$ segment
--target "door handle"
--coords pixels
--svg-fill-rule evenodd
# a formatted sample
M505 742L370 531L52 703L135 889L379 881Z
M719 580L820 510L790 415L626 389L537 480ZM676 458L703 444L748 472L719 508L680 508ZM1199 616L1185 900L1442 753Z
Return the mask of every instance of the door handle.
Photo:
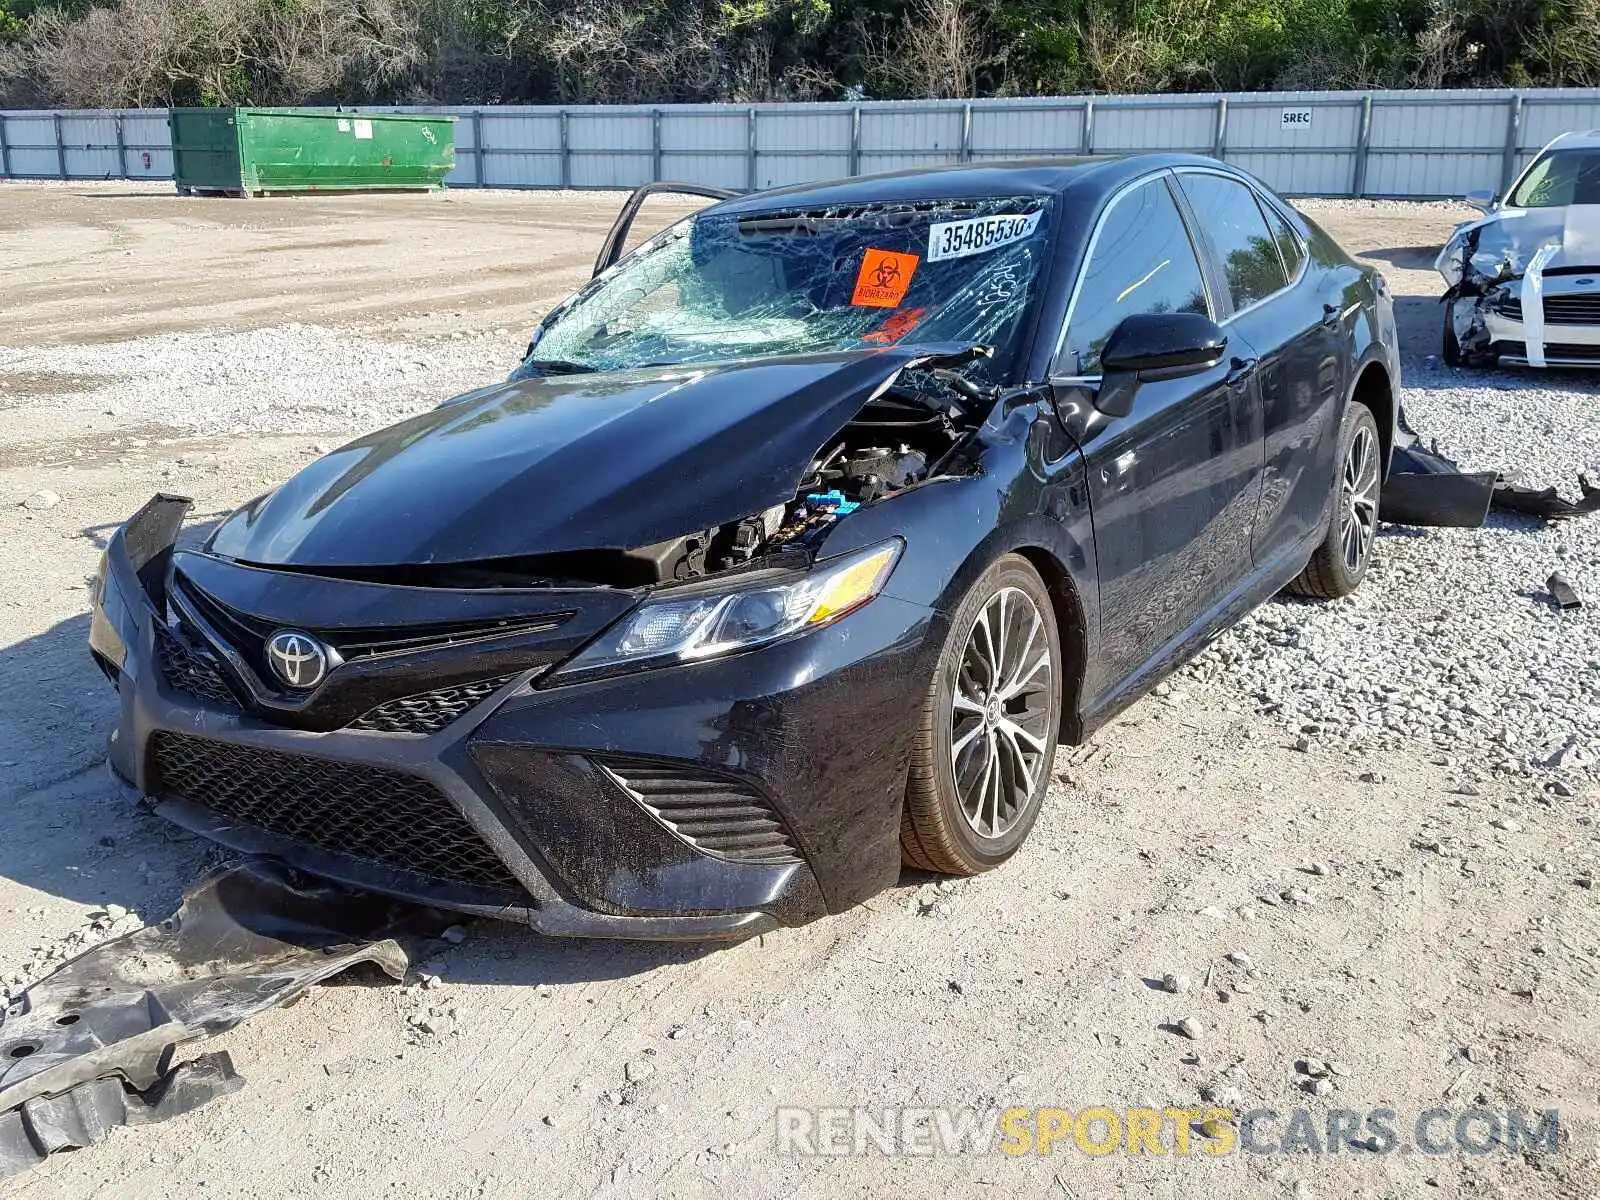
M1231 386L1236 386L1247 381L1257 368L1259 361L1257 357L1244 358L1236 356L1231 359L1229 370L1223 382Z
M1323 328L1330 329L1337 329L1341 323L1341 311L1338 305L1323 303L1323 316L1320 323Z

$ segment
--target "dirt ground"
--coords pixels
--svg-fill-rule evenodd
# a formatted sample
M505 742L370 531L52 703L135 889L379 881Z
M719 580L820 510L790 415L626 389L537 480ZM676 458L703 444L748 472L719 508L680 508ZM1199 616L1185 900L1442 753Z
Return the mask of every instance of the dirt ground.
M194 1114L58 1158L9 1185L22 1197L567 1196L998 1196L1573 1197L1599 1194L1600 932L1594 891L1573 884L1592 854L1600 797L1580 797L1509 832L1489 827L1483 801L1458 793L1446 761L1422 748L1374 760L1318 747L1301 754L1251 710L1203 702L1179 688L1139 704L1087 748L1065 750L1035 835L1007 867L930 897L920 876L844 915L725 948L563 942L484 922L442 957L442 987L419 992L360 979L334 984L221 1038L249 1084ZM584 279L619 197L502 193L237 201L182 199L152 187L0 185L0 346L105 343L162 333L306 324L392 339L482 333L488 378L507 369L539 314ZM113 699L85 653L89 580L108 532L157 489L194 494L199 515L221 513L287 476L317 453L309 436L193 437L125 413L64 416L54 399L78 384L58 376L0 380L0 978L20 969L109 900L159 920L203 866L208 849L133 806L107 780L103 747ZM1327 1154L1084 1154L1067 1139L1054 1154L807 1157L778 1152L776 1107L1199 1106L1201 1089L1222 1079L1248 1108L1308 1109L1320 1130L1330 1109L1396 1109L1400 1130L1433 1106L1559 1109L1564 1143L1559 1153L1354 1153L1337 1138ZM1408 345L1422 354L1437 329L1432 253L1464 210L1444 205L1307 205L1349 249L1382 265L1401 297ZM1296 1062L1340 1060L1333 1097L1312 1096ZM1259 904L1291 887L1313 892L1314 904ZM41 488L62 498L44 512L17 506ZM1166 972L1189 975L1189 991L1162 991ZM1202 1026L1198 1041L1173 1032L1186 1016ZM409 1019L440 1012L433 1035Z

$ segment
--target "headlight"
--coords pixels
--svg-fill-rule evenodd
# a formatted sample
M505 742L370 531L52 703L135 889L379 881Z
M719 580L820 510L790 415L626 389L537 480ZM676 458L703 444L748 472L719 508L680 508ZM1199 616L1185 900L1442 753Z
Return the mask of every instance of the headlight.
M689 662L755 647L797 633L832 623L873 599L885 583L901 553L902 543L896 540L820 564L800 578L780 584L679 597L669 593L647 601L552 675L552 682L570 682L577 678Z

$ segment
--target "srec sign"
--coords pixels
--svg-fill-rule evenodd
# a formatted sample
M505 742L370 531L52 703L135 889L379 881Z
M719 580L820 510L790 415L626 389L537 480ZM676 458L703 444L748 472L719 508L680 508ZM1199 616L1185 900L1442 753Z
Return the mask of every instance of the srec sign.
M1280 128L1292 130L1309 129L1312 123L1312 110L1308 108L1292 109L1286 108L1281 111Z

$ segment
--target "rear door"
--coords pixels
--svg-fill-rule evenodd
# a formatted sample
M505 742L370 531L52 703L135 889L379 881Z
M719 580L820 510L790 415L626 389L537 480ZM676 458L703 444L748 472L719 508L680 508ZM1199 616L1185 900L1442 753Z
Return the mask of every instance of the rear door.
M1272 203L1237 177L1202 169L1183 169L1177 178L1223 277L1220 281L1228 311L1222 327L1249 342L1259 356L1258 376L1263 428L1263 466L1260 504L1253 523L1252 555L1259 565L1304 543L1321 529L1330 495L1331 461L1327 456L1341 387L1338 304L1326 304L1306 276L1308 251Z
M1250 525L1258 500L1261 453L1259 410L1252 383L1253 350L1235 334L1220 364L1186 377L1143 382L1127 417L1092 422L1081 437L1089 486L1100 588L1102 652L1087 665L1086 708L1103 707L1183 643L1193 625L1216 607L1250 570ZM1120 321L1135 313L1194 312L1219 317L1198 256L1175 199L1172 177L1164 173L1123 192L1102 215L1074 293L1053 376L1059 386L1098 386L1101 350Z

